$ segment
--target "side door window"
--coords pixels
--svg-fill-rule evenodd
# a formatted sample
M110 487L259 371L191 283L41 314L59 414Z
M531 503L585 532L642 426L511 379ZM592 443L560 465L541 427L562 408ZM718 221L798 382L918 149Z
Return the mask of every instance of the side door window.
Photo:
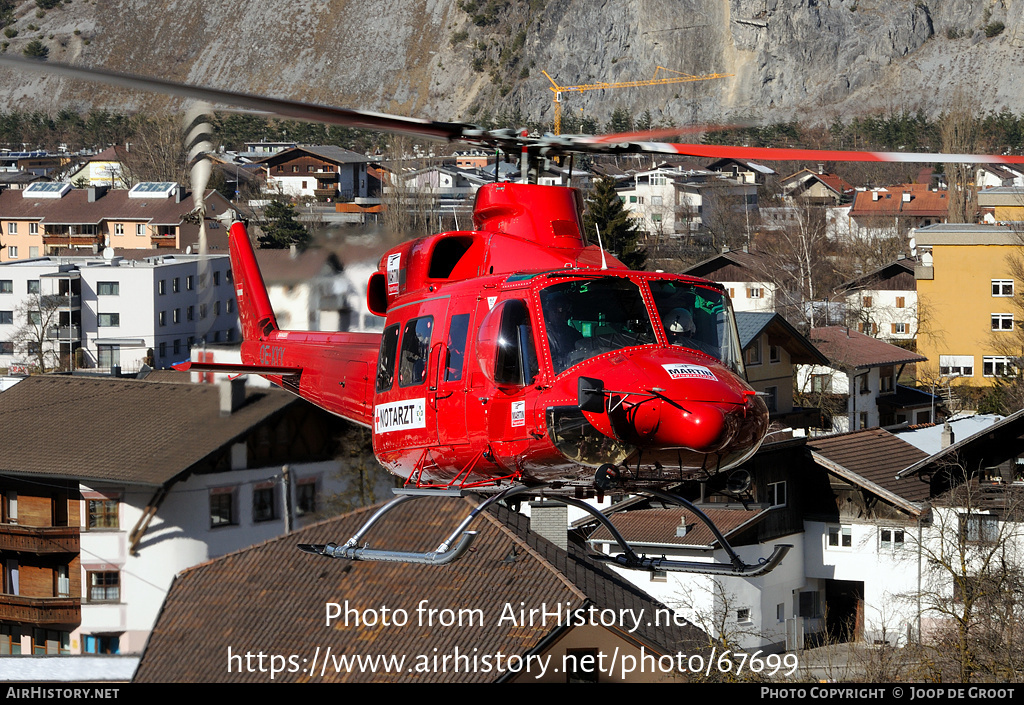
M376 380L376 393L386 392L392 388L395 373L399 331L399 325L395 324L386 328L382 337Z
M433 327L433 316L426 316L413 319L406 323L403 334L399 367L399 386L408 387L422 384L426 379L431 347L431 339Z

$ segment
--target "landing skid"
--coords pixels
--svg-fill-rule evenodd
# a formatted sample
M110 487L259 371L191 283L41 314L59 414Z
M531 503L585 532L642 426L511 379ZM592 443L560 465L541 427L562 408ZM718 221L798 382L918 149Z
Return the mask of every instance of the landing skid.
M456 489L394 489L396 497L374 513L345 544L299 544L298 548L304 552L336 558L363 561L399 562L430 565L445 565L462 558L479 533L468 529L469 524L485 509L496 502L524 494L543 494L543 487L517 485L492 495L479 504L433 552L421 553L370 548L368 544L360 545L371 528L390 511L407 502L426 497L461 497L465 491ZM632 570L678 572L754 577L765 574L776 568L793 546L786 544L776 545L771 555L755 564L746 564L736 553L716 526L700 509L684 498L665 492L647 489L642 493L686 508L707 525L730 558L730 563L710 563L639 556L604 514L582 501L571 497L559 496L557 500L586 511L598 520L610 533L624 552L617 556L592 554L593 558Z

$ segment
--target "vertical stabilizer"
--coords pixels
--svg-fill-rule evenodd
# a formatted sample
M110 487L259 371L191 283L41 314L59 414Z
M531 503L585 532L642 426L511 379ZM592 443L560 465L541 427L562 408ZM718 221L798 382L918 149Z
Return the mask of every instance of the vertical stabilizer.
M249 341L260 340L278 328L266 287L257 263L252 245L245 227L241 222L235 222L230 229L230 257L238 309L238 314L244 340Z

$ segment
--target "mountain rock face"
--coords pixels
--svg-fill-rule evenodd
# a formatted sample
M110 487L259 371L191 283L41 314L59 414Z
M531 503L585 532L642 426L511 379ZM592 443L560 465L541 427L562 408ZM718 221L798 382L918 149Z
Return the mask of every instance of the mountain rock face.
M44 14L33 1L18 5L3 51L18 55L36 38L49 48L49 60L97 66L236 90L426 117L472 121L501 116L552 121L553 93L543 70L562 86L651 79L657 67L687 74L733 74L714 80L563 93L563 116L594 118L603 126L616 106L680 124L695 121L802 121L824 123L882 111L922 110L931 116L941 113L953 92L962 87L982 110L1024 112L1024 92L1015 89L1024 79L1024 0L261 0L69 0ZM55 110L97 107L119 110L174 108L177 101L44 76L1 70L0 96L8 108Z

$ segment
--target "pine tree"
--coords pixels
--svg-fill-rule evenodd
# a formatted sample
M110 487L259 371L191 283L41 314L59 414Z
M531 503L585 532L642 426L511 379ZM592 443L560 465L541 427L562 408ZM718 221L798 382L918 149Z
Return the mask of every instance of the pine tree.
M615 189L613 179L605 178L596 181L595 186L587 201L587 208L584 218L584 227L590 242L596 244L598 241L596 227L600 229L600 239L604 249L616 257L631 269L638 270L645 266L647 257L646 249L639 245L640 232L636 223L624 206Z
M273 201L264 208L264 215L266 222L263 226L264 235L259 238L259 244L261 248L270 249L284 249L296 244L301 250L307 246L311 238L310 234L304 226L296 220L296 213L294 205L279 201Z

